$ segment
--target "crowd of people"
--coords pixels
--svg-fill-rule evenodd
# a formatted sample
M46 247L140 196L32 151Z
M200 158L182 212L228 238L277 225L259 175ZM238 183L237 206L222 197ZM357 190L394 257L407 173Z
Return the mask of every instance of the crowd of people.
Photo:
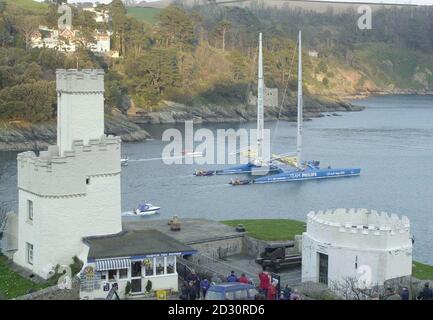
M407 287L403 287L400 292L396 291L389 287L390 288L387 288L385 300L410 300L410 295L409 291ZM423 289L420 291L416 297L416 300L433 300L433 291L430 287L428 282L427 281L424 285Z
M301 297L297 290L293 290L287 285L284 290L280 290L278 281L272 279L271 275L267 271L263 271L258 274L259 281L258 292L255 299L260 300L300 300ZM223 282L218 276L214 275L211 280L205 278L201 280L193 269L185 280L181 287L181 291L180 300L193 300L204 299L208 290L211 285ZM238 277L234 271L232 271L227 277L225 282L234 283L236 282L246 284L253 284L251 280L243 273Z
M254 299L259 300L301 300L301 296L296 289L292 290L287 284L284 289L280 289L278 281L272 278L268 272L263 271L258 274L259 284L258 293ZM201 280L193 269L181 287L181 292L180 299L185 300L193 300L204 299L208 290L211 285L223 282L218 276L214 275L211 280L205 278ZM385 296L385 300L410 300L410 293L407 287L403 287L400 291L397 291L388 286ZM224 281L233 283L237 282L247 284L252 284L252 281L243 273L238 277L234 271L231 272ZM427 282L415 298L418 300L433 300L433 291ZM378 295L372 299L379 299L379 295Z

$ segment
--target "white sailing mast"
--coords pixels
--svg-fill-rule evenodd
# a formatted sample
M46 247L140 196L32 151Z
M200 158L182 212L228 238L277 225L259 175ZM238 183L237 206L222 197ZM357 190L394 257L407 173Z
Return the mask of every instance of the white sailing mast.
M299 31L298 48L298 97L297 104L298 108L297 113L297 146L296 157L297 167L301 167L302 150L302 146L303 114L302 91L302 52L301 35L301 31Z
M257 108L257 153L256 164L261 165L263 162L263 145L264 135L263 131L264 127L264 103L263 99L264 95L264 85L263 68L262 45L262 33L259 33L259 48L258 71L258 85Z

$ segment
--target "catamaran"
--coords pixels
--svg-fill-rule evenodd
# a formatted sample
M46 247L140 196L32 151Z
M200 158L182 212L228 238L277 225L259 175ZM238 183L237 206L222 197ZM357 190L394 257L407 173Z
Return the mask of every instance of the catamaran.
M292 159L287 157L280 157L277 161L278 173L250 180L250 182L255 184L291 181L331 178L355 176L359 176L361 169L359 168L333 168L329 167L325 168L320 168L320 161L302 161L302 153L303 111L302 70L302 55L301 32L299 30L298 49L298 87L297 102L298 108L297 113L297 141L296 158Z
M257 150L250 149L244 152L244 153L248 155L249 160L248 163L233 167L214 171L218 175L243 174L253 173L258 174L274 173L278 171L278 167L274 166L271 162L264 159L263 149L264 133L264 83L263 66L262 43L262 33L259 33L259 43L258 66L258 84L257 107Z

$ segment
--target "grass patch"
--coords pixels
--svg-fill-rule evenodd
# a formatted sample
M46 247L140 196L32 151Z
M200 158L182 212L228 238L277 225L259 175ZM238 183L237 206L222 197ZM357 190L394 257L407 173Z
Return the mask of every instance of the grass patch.
M7 264L7 259L4 255L0 255L0 295L8 299L12 299L25 294L29 293L29 291L36 291L48 287L48 284L42 284L36 283L30 280L23 277L15 272L11 270Z
M306 223L300 221L285 219L247 219L245 220L231 220L221 221L225 224L234 227L240 224L244 225L249 236L262 240L272 241L285 240L293 240L295 235L301 235L305 230Z
M412 276L418 279L423 280L433 280L433 266L425 264L415 261L413 261L412 274Z
M14 6L20 9L35 13L36 14L43 14L47 12L48 7L49 7L47 3L32 1L34 0L7 0L5 1L8 7L9 6Z
M143 21L150 23L154 22L155 17L163 10L159 8L133 7L128 7L127 10L127 14L133 17L138 20Z

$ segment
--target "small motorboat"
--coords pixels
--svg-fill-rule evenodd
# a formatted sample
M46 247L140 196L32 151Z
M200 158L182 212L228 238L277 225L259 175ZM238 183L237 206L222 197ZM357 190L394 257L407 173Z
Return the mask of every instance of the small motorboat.
M126 158L121 158L121 166L128 166L128 157L124 157Z
M241 185L247 185L252 183L253 182L252 180L244 179L243 180L239 179L230 179L232 180L228 183L234 186Z
M201 152L189 152L185 150L184 150L180 153L184 156L189 157L203 157L203 153Z
M215 171L209 170L196 170L194 173L195 176L213 176L215 173Z
M161 208L160 207L152 205L151 203L142 203L144 204L140 204L135 210L122 213L122 216L149 216L154 215L160 213L158 212Z

